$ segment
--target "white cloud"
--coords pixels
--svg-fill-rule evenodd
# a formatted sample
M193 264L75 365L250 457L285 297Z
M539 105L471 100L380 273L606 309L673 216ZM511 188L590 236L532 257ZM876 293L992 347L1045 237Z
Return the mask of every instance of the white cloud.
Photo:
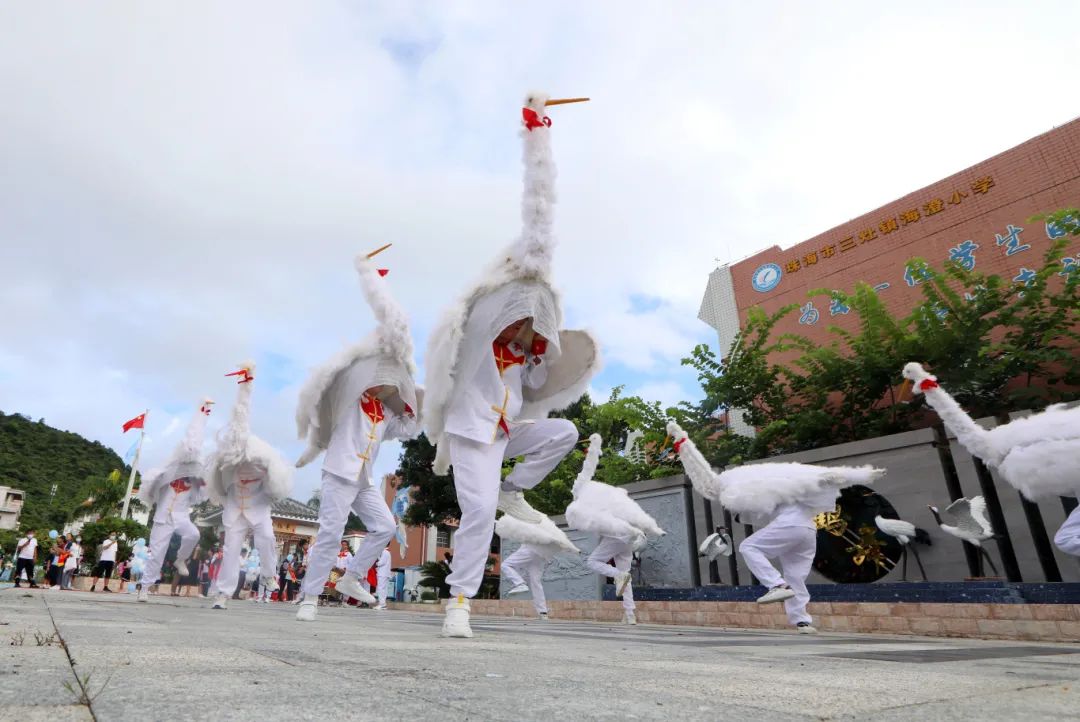
M597 387L622 383L658 397L693 391L683 377L665 384L691 345L712 336L694 317L713 259L739 258L775 243L790 245L1063 122L1075 112L1063 90L1072 82L1070 48L1051 29L1075 26L1080 10L1074 3L992 3L966 8L914 2L886 9L858 2L822 7L799 3L627 6L612 2L394 4L190 3L140 8L117 2L24 4L7 11L0 27L0 308L0 409L28 413L126 451L119 423L150 406L153 463L169 453L166 407L183 421L203 393L219 399L216 421L227 415L234 389L222 375L248 356L282 358L279 383L256 382L253 430L296 458L293 406L304 371L371 327L349 264L353 254L391 240L394 289L413 316L419 351L438 311L518 229L518 102L530 87L593 97L593 103L552 112L559 182L557 271L571 319L600 333L612 370ZM317 465L298 472L297 497L306 498L318 482ZM652 312L631 314L629 298L642 294L665 302ZM396 454L387 448L380 463L392 468Z

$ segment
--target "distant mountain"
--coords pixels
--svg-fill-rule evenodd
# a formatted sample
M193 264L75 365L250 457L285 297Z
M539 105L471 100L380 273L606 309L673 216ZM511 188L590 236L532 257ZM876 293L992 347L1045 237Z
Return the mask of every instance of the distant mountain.
M26 496L20 522L20 529L36 528L42 533L52 529L60 529L84 500L93 481L105 477L114 469L127 469L120 457L110 449L95 441L90 441L77 434L48 426L42 418L35 422L23 414L5 414L0 411L0 484L25 490ZM50 490L55 483L55 495Z

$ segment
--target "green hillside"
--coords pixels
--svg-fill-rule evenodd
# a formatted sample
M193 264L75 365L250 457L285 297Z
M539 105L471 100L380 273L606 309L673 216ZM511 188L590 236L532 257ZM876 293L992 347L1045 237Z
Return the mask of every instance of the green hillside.
M39 530L58 529L72 516L77 506L87 498L87 492L93 482L107 476L113 469L125 469L123 462L115 452L99 443L90 441L77 434L49 427L42 419L36 422L21 414L5 414L0 411L0 484L22 489L27 494L20 522L21 529L35 528ZM49 494L54 483L57 487L55 495Z

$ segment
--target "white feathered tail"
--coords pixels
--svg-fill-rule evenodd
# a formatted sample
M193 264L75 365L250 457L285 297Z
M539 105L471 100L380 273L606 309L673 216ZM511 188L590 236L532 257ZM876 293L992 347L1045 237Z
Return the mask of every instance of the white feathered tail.
M666 534L655 520L630 498L625 489L593 480L601 452L602 440L598 433L590 436L590 444L583 469L575 482L573 490L574 500L567 508L566 517L568 524L573 528L619 539L632 543L639 540L642 535L656 537Z

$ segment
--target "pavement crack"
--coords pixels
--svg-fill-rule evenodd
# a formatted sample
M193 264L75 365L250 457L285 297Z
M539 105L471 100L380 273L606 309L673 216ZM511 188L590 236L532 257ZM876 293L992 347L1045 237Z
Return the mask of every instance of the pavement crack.
M85 679L80 677L75 667L75 662L72 657L70 649L57 623L51 608L48 603L47 597L43 595L41 598L48 613L56 635L68 661L71 672L80 691L78 703L86 706L90 715L94 722L99 722L92 703L97 694L92 695L86 685L90 678L88 674Z
M920 702L883 707L874 710L875 715L890 711L913 709L928 705L974 699L987 699L999 695L1036 689L1060 686L1061 682L1049 682L1049 683L1015 686L989 693L983 692L939 699L925 700ZM824 721L843 719L850 716L839 717L829 716L819 718Z

